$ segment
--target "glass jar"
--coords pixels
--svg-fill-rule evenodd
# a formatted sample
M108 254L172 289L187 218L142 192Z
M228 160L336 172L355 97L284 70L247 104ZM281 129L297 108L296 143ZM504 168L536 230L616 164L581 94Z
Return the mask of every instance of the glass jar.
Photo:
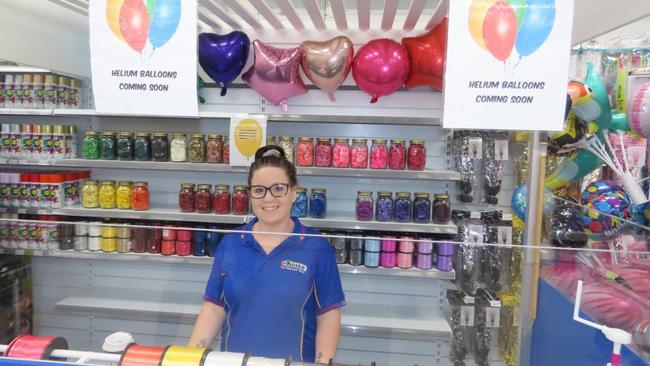
M279 145L283 150L285 154L286 159L293 163L295 161L294 152L295 148L294 144L294 140L292 136L281 136L280 138Z
M375 218L377 221L386 222L392 221L394 217L394 205L392 196L392 192L381 191L383 192L378 192L378 194L375 211Z
M307 217L307 211L308 205L307 200L306 189L302 187L296 187L296 198L292 206L291 212L291 216L300 217Z
M208 184L199 184L197 187L197 191L195 195L195 206L198 213L211 213L212 195L212 185Z
M431 206L430 197L429 193L418 192L414 194L413 207L413 222L418 223L428 223L430 220Z
M172 134L170 145L170 160L173 162L183 162L187 161L187 147L186 138L185 134Z
M97 180L85 180L82 190L82 206L85 208L95 208L99 207L99 188Z
M117 157L117 141L115 132L107 131L101 132L100 155L101 159L110 160L115 160Z
M368 167L368 152L367 139L352 139L352 145L350 151L350 165L352 168L365 169Z
M105 180L101 182L99 189L99 206L104 209L112 209L116 208L116 186L114 180Z
M358 191L357 195L355 213L356 211L356 219L360 221L371 221L373 214L373 199L371 191Z
M320 137L317 140L317 144L315 148L315 165L318 167L330 167L332 163L332 143L330 138Z
M336 138L333 148L332 155L332 167L339 168L348 168L350 165L350 147L348 143L348 139L344 138Z
M136 134L134 145L134 156L135 160L140 161L151 161L151 136L149 133L141 132Z
M222 135L214 134L208 135L208 140L206 146L207 163L222 163L223 161L222 150L223 152L223 139Z
M224 164L230 164L230 158L229 160L230 154L230 143L229 136L225 134L224 138L224 142L222 154Z
M100 139L98 134L94 131L85 131L84 138L82 144L82 157L85 159L99 159L101 155L100 152ZM50 145L51 141L52 141L50 137L48 137L48 141L44 144ZM47 146L48 149L51 150L51 146Z
M230 195L230 185L215 185L215 192L214 196L213 207L214 213L219 214L230 214L230 202L231 198Z
M149 209L150 205L150 197L149 190L147 182L135 182L131 194L131 205L134 210L143 211Z
M443 193L439 193L434 195L434 200L432 204L432 219L433 223L440 224L444 224L448 223L451 218L451 207L449 198L448 194Z
M408 192L396 192L396 198L394 202L394 221L402 223L411 222L412 206L411 197L410 199L411 194Z
M121 132L118 134L117 145L117 156L119 160L134 160L134 146L133 133L129 132Z
M188 157L190 162L195 163L202 163L206 161L206 148L205 135L201 134L193 134L188 149Z
M234 185L234 191L232 197L232 210L233 214L240 215L248 214L249 198L247 191L247 187L242 185Z
M170 157L170 146L167 134L165 133L154 133L152 138L151 145L151 152L152 160L158 162L165 162L169 161Z
M424 170L426 163L426 151L424 145L424 141L420 140L411 140L408 150L407 161L407 166L409 170Z
M266 139L266 146L275 145L277 144L275 136L267 136Z
M314 218L326 218L327 205L326 190L323 188L312 188L309 204L310 217Z
M180 190L179 195L179 205L181 212L195 212L195 184L189 183L183 183Z
M394 139L396 140L391 140L391 144L389 150L389 168L395 170L404 170L406 166L406 157L405 140Z
M130 181L121 181L118 183L118 187L116 191L116 202L117 208L122 209L131 209L131 204L132 182Z
M296 166L314 166L314 148L313 139L310 137L300 137L296 150Z
M387 140L383 139L372 139L372 145L370 151L370 169L386 169L388 166L388 153Z

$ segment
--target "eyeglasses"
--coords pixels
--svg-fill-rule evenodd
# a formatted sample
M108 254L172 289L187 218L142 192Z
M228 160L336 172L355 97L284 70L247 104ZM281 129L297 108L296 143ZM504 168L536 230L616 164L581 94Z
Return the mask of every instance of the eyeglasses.
M284 183L277 183L269 187L264 186L260 185L253 185L248 188L249 194L251 198L258 199L264 198L269 191L273 197L280 198L286 196L289 190L289 185Z

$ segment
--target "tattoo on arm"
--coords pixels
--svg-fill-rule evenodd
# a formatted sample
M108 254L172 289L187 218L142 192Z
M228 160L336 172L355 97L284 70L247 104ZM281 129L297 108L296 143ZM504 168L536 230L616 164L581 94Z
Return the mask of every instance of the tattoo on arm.
M205 348L208 346L208 343L206 339L202 338L196 342L196 346L198 347Z
M321 352L319 352L316 358L315 362L317 363L321 363L323 355L323 353Z

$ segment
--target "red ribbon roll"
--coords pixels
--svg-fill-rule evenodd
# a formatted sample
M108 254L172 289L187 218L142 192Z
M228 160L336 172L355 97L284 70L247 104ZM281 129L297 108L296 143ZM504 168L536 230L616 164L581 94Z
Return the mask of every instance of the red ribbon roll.
M120 360L119 366L158 366L167 347L144 346L133 344L128 345Z
M12 340L5 353L5 357L16 358L43 360L50 359L51 354L54 349L67 349L68 347L67 341L63 337L45 336L21 335Z

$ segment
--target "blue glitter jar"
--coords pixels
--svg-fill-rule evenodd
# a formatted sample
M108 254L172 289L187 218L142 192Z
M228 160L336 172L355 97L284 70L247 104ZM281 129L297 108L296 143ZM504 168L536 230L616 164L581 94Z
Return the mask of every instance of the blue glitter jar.
M396 192L396 198L394 202L394 221L404 223L411 221L412 205L409 192Z
M313 218L325 218L327 209L326 189L322 188L312 188L309 205L310 216Z
M297 217L306 217L308 210L307 211L308 205L306 192L306 188L298 187L296 190L296 198L292 206L291 215Z
M427 223L430 221L431 207L430 195L427 193L417 192L419 193L415 193L415 198L413 202L413 222L418 223Z
M394 208L392 196L392 192L378 192L378 196L377 201L375 207L375 218L377 221L386 222L393 220L393 214Z

